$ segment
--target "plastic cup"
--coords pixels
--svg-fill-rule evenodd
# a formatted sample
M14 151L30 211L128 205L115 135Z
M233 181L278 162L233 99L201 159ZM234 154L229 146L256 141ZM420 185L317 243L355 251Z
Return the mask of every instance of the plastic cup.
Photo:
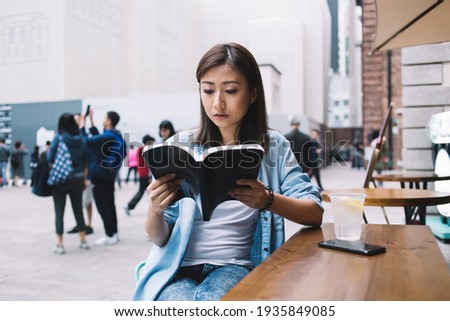
M362 193L334 193L330 195L332 207L332 211L334 219L335 234L337 239L349 241L355 241L360 240L361 236L363 209L363 207L366 195Z

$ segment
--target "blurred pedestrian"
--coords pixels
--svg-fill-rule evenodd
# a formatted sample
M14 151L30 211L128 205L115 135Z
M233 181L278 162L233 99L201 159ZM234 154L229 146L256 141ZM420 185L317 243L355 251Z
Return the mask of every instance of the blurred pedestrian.
M295 117L293 117L290 122L290 125L292 130L288 133L284 135L287 140L291 143L291 147L297 161L303 170L303 172L308 174L311 178L312 172L312 165L308 153L312 145L310 136L300 131L300 121Z
M86 211L85 230L86 236L93 233L92 223L93 199L93 185L90 179L90 155L92 152L88 146L88 160L87 173L85 181L85 187L83 191L82 198L82 206ZM73 115L78 127L80 123L81 114L77 113ZM77 224L72 229L67 232L69 234L73 234L79 232ZM91 124L93 124L92 114L90 115Z
M5 143L5 140L2 136L0 139L0 173L2 181L1 180L3 188L6 188L8 184L7 177L7 168L8 160L10 155L10 151L8 147Z
M120 190L122 186L121 183L120 171L119 170L116 174L116 176L115 181L116 181L119 188Z
M24 168L24 156L28 155L28 151L25 145L20 141L16 141L13 148L10 153L11 176L13 179L13 186L20 187L20 181L24 176L25 169Z
M55 211L55 220L57 239L57 244L53 251L57 254L64 254L63 237L64 225L63 220L67 195L69 195L79 233L80 240L79 249L90 249L85 237L85 224L82 207L82 195L84 188L85 175L87 164L87 146L85 141L79 133L79 130L73 115L69 113L65 113L60 116L58 123L58 134L52 141L47 157L48 162L51 164L55 163L58 148L62 148L61 141L67 146L73 166L73 174L69 179L62 183L52 187L52 192ZM64 167L66 164L57 164L55 165Z
M375 160L376 162L375 169L378 175L379 175L383 172L381 171L387 169L388 165L388 159L387 152L385 144L386 140L386 137L380 137L379 138L380 134L379 130L373 130L371 135L372 141L371 139L370 146L373 151L374 151L377 144L380 142L380 147L377 159ZM380 181L378 184L381 188L383 186L383 182Z
M50 149L51 142L47 140L44 151L39 154L36 168L34 170L34 179L32 189L32 193L36 195L41 197L45 197L52 196L52 187L47 184L49 176L50 168L49 164L47 160L47 155Z
M151 182L151 178L150 171L142 156L142 152L145 146L153 143L155 140L154 138L148 135L145 135L142 141L144 146L139 148L137 153L138 157L138 164L137 169L139 176L139 189L137 193L133 197L124 208L127 215L130 215L130 211L133 210L141 199L147 188Z
M352 168L355 168L359 170L361 168L365 169L364 168L364 146L360 139L356 138L353 143L352 152Z
M169 138L176 134L176 132L172 123L168 120L164 120L160 123L159 128L159 134L162 139L163 142L167 140Z
M320 140L320 134L319 130L315 129L314 128L311 132L311 137L312 141L311 145L311 150L309 151L310 161L312 164L312 174L310 178L315 177L318 187L323 191L323 187L321 182L320 171L320 167L322 166L323 160L322 153L323 149L323 145Z
M126 146L121 133L115 128L120 119L119 114L113 111L108 111L103 122L104 131L101 135L97 128L93 125L90 130L91 136L87 136L85 128L85 116L81 116L80 123L81 134L86 137L86 141L92 152L90 155L90 175L92 184L94 185L93 190L94 198L97 209L103 221L106 235L93 243L96 245L114 245L119 242L117 216L115 204L114 192L115 188L114 184L118 173L122 165L125 154ZM92 109L90 115L94 115Z
M30 186L32 187L35 181L36 172L36 168L38 167L40 151L39 153L39 147L37 144L34 148L32 154L31 152L30 158L29 167L32 172L31 178L31 182Z
M92 217L93 205L92 207L93 199L93 188L94 186L89 179L85 179L85 189L83 190L82 199L82 208L87 210L86 211L86 216L87 220L85 222L85 234L88 235L93 233L94 232L92 226ZM76 225L70 230L66 233L71 234L78 233L79 231L78 226Z
M134 182L137 183L137 176L138 176L137 172L138 166L138 150L135 146L131 145L127 156L128 160L128 171L125 182L128 183L129 181L130 175L133 171L134 173Z

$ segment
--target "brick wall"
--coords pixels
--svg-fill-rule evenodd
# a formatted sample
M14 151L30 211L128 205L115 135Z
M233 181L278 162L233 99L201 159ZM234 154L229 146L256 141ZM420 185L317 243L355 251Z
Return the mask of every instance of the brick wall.
M369 56L369 54L373 47L376 29L376 12L374 0L364 0L363 3L363 102L363 125L365 144L368 145L367 137L373 129L380 129L388 107L388 63L387 52L377 52ZM402 107L401 62L401 50L392 50L391 64L392 100L395 104L395 109L391 116L398 118L396 110ZM401 159L402 151L401 129L397 134L392 134L393 166L397 168L397 161Z

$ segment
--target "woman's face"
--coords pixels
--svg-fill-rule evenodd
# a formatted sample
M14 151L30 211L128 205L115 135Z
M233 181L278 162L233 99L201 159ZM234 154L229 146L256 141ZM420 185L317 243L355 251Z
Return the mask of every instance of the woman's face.
M200 84L201 100L205 111L210 120L218 127L223 137L227 133L232 135L237 134L236 130L239 126L242 120L247 113L249 106L256 98L256 90L251 90L245 77L239 72L227 65L222 65L209 69L200 80Z
M167 128L161 128L160 131L160 135L164 141L168 139L169 137L170 139L170 134L171 134L169 129Z

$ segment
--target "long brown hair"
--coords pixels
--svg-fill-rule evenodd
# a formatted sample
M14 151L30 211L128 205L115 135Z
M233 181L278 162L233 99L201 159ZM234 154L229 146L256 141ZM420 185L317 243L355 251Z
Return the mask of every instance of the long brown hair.
M224 65L228 65L241 73L246 78L250 90L256 89L256 98L254 102L250 104L248 111L242 120L239 127L239 143L257 143L266 148L267 133L268 127L264 92L262 80L258 64L253 56L247 49L240 45L235 43L229 43L216 45L206 52L198 64L196 75L200 91L200 83L201 79L206 72L212 68ZM210 120L205 111L200 97L201 118L199 131L196 140L206 147L217 145L222 141L222 137L218 127Z

